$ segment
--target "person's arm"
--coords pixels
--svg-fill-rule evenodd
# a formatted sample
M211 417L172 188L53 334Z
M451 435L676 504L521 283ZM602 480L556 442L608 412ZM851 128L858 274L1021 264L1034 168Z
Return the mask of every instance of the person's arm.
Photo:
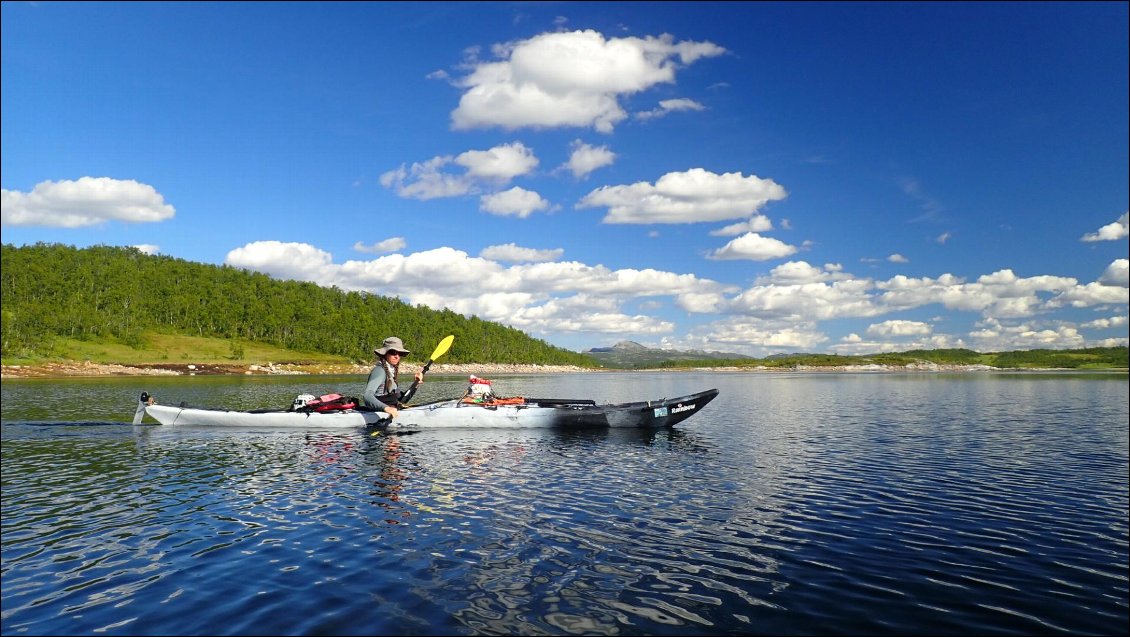
M398 389L394 389L391 395L384 397L387 399L391 396L395 396L396 398L395 406L389 405L385 407L384 411L394 418L398 415L399 408L408 406L408 405L400 402L400 398L404 397L404 393ZM422 383L424 375L422 371L417 371L414 377L417 383Z
M414 378L415 382L411 385L407 391L400 393L400 401L397 402L403 407L408 407L407 402L412 399L418 386L424 382L424 371L420 370L415 373Z
M383 390L386 379L386 375L383 364L378 363L370 373L363 394L363 401L366 406L377 411L381 411L389 414L395 416L395 407L386 404L377 397L383 394Z

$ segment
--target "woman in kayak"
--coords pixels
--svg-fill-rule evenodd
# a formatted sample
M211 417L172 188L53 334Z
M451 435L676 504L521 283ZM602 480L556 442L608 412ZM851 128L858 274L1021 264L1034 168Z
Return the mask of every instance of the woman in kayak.
M401 339L397 337L388 337L383 342L381 347L374 350L378 360L369 375L363 395L363 400L366 407L378 411L382 411L395 418L398 413L399 400L402 393L397 386L398 368L403 356L411 353L405 348ZM417 383L423 383L423 371L417 371L414 378Z

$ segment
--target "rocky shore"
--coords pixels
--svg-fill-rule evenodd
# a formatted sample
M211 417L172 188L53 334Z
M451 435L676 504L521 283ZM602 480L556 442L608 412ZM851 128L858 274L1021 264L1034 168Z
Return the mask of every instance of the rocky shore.
M165 376L188 375L344 375L348 374L367 375L372 369L371 365L302 363L222 364L161 364L130 366L114 364L100 364L89 361L54 362L31 365L5 365L0 368L0 379L32 378L56 378L84 376L133 376L156 375ZM430 375L478 375L486 377L503 374L560 373L588 372L601 371L577 366L510 364L447 364L433 363L429 371ZM401 368L401 374L410 376L420 369L421 365L413 365L406 362Z

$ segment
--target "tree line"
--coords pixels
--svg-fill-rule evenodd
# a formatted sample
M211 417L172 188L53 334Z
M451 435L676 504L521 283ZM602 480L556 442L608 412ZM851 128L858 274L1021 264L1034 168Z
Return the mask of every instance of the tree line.
M0 256L0 291L2 295L0 350L3 356L42 357L49 355L55 337L94 341L113 340L141 348L144 332L153 330L208 337L255 341L295 350L339 355L360 362L372 360L372 350L386 336L397 335L416 351L435 346L445 335L454 334L458 345L445 355L445 362L511 363L595 366L595 361L586 355L559 348L516 329L451 311L410 305L397 298L320 286L307 282L276 280L264 274L227 266L202 264L162 255L149 255L131 247L95 246L81 249L68 245L39 243L20 247L4 244Z
M901 366L926 363L941 365L983 365L1005 369L1019 368L1038 369L1126 369L1130 363L1129 348L1122 346L1057 350L1041 349L982 353L967 349L912 350L901 352L849 356L830 354L796 354L759 359L754 358L711 360L672 360L658 364L660 368L689 368L705 366L756 367L786 369L800 366L821 367L872 365Z

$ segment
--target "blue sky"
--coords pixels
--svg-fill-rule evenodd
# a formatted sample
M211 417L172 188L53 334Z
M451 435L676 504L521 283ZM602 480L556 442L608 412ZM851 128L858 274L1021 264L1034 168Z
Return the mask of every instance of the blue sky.
M3 3L0 25L2 231L6 244L132 245L153 253L385 295L503 323L568 349L582 350L629 340L652 346L765 355L784 352L866 353L955 346L985 351L1127 345L1129 192L1128 3L680 3L331 3Z

